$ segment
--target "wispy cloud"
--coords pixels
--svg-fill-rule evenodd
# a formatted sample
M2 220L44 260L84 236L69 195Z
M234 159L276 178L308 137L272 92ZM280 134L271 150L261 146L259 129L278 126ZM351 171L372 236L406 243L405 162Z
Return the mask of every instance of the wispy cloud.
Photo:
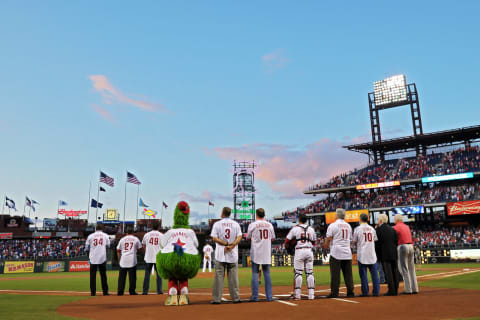
M108 121L112 123L115 123L115 121L111 113L107 110L101 107L96 104L92 104L92 106L93 110L103 118Z
M287 65L289 60L288 59L284 54L283 50L281 49L277 49L273 51L265 54L261 57L262 63L268 73L272 73L279 69L283 68Z
M94 89L101 94L103 99L104 103L109 104L124 104L132 106L140 109L146 111L154 112L159 111L168 112L167 108L161 104L155 102L147 101L143 96L133 95L135 94L128 95L124 93L115 87L109 80L106 76L102 75L90 75L89 78L92 82Z
M344 142L324 139L304 146L297 146L277 144L253 144L236 147L221 147L210 150L219 158L227 160L256 160L259 164L256 178L267 183L271 189L283 199L297 199L304 197L303 192L307 186L320 181L324 182L333 176L360 166L366 163L365 157L341 148Z

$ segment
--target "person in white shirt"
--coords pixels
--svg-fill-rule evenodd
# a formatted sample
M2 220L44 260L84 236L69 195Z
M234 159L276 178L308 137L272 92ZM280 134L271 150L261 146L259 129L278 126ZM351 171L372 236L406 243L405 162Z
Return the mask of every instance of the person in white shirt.
M225 271L227 271L228 284L229 290L233 303L237 303L241 302L239 294L238 265L238 245L242 238L242 233L240 225L235 221L230 219L231 209L227 207L224 207L221 215L222 219L214 224L212 228L211 237L216 244L215 253L215 273L212 298L212 304L220 304L222 296L225 276Z
M256 221L249 225L247 233L247 240L251 240L251 244L250 255L252 263L252 278L251 282L252 294L250 301L258 301L259 281L259 274L260 266L262 267L265 283L266 300L271 302L273 298L272 289L272 285L270 273L271 257L272 256L271 241L275 239L274 229L271 223L265 220L265 212L263 208L256 209Z
M208 242L203 248L203 255L204 253L203 260L203 268L202 272L205 272L207 264L208 264L209 273L210 272L212 272L211 267L212 269L212 258L213 248Z
M345 217L345 210L340 208L336 210L336 221L327 228L326 239L324 247L324 255L326 255L326 251L330 248L330 257L329 261L331 277L331 293L326 298L338 298L340 283L340 269L342 271L346 287L347 287L347 297L354 297L354 288L352 270L352 254L351 249L352 233L352 229L350 225L344 221Z
M91 296L96 296L96 274L98 269L100 274L102 287L103 295L109 295L108 290L108 286L106 272L106 263L107 257L106 248L110 247L110 242L109 238L107 234L103 232L103 225L97 225L97 231L89 235L86 241L85 246L87 251L89 251L90 273L90 282Z
M150 284L150 276L152 272L152 268L154 269L156 274L156 278L157 294L163 294L162 289L162 278L159 276L156 265L156 258L157 254L161 249L163 234L158 231L160 223L154 222L152 227L152 231L145 234L142 240L142 244L145 249L145 253L144 257L145 263L145 275L143 285L143 295L148 295L149 288Z
M295 250L294 259L294 291L293 300L301 300L301 290L303 279L303 273L305 270L308 290L308 299L314 299L315 284L315 280L313 272L313 256L312 247L316 240L316 234L313 228L307 225L307 216L303 214L299 216L299 223L291 229L287 235L285 243L285 248L290 248L294 246Z
M137 237L133 235L133 227L129 226L127 229L127 235L122 238L119 242L117 246L117 253L120 267L119 274L118 284L118 288L117 292L118 296L122 296L124 293L127 272L129 277L129 291L130 295L139 295L135 292L136 286L136 276L137 254L138 249L142 248L142 245L140 241Z
M378 240L375 229L368 224L368 215L363 213L360 216L360 225L355 229L353 237L353 243L357 245L357 256L359 272L361 283L362 297L366 297L369 296L369 290L367 268L370 272L373 286L372 293L373 296L379 296L380 284L377 267L377 259L375 249L375 241Z

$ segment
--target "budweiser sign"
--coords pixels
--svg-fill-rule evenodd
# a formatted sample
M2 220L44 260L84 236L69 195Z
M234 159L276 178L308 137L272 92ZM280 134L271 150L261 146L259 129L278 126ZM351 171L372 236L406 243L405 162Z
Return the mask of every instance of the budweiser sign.
M447 203L447 207L448 215L457 215L476 214L480 214L480 200L477 200L473 201L467 201L459 202Z
M57 213L60 215L64 215L68 217L77 217L84 214L87 214L87 211L85 210L71 210L59 209Z

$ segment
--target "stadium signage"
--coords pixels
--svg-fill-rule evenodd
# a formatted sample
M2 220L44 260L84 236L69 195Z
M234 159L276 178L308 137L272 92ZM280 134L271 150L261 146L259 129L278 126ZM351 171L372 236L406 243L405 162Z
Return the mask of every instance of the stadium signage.
M389 181L387 182L383 182L367 184L357 185L356 188L358 190L362 190L376 188L384 188L388 187L399 186L400 185L400 181Z
M447 203L447 209L448 215L461 215L476 214L480 214L480 200L476 200L472 201L467 201L459 202Z
M423 177L421 181L423 182L421 183L427 183L445 181L473 178L474 176L473 172L469 172L465 173L462 173L446 175L437 176L429 177Z
M459 262L457 261L466 262L477 262L480 258L480 249L465 249L461 250L450 250L451 258L454 262Z
M0 233L0 239L12 239L13 237L13 233L9 232L11 233Z
M359 218L362 213L368 214L366 215L369 216L369 212L368 209L363 209L361 210L350 210L346 211L344 221L347 222L359 222ZM335 222L336 218L336 213L337 212L334 211L330 212L326 212L325 215L326 223L329 224Z
M85 210L71 210L59 209L57 213L60 215L65 215L69 217L76 217L80 215L87 214L87 211Z
M44 271L47 272L59 272L63 271L64 267L64 262L58 261L53 261L44 264Z
M90 265L88 261L70 261L69 266L69 272L74 272L89 271L90 269Z
M393 208L393 214L400 214L404 215L413 214L419 214L423 213L423 206L419 205L421 206L413 206L405 207Z
M34 261L20 261L22 262L16 261L6 261L5 264L4 269L4 273L33 273L34 271Z

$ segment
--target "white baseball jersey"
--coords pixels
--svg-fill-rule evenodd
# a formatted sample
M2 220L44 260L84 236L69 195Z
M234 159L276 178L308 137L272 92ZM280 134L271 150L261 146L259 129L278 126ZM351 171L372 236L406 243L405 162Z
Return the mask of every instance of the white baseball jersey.
M248 228L247 235L247 239L251 239L251 243L250 256L253 263L260 264L271 264L271 257L272 253L271 246L271 242L275 237L274 229L271 223L267 221L263 220L257 220L250 224Z
M120 266L122 268L130 268L136 266L137 262L137 253L138 249L142 248L142 245L140 241L136 236L130 235L125 235L120 241L117 246L117 251L121 251Z
M233 243L237 237L242 236L241 228L239 224L235 221L229 218L223 218L222 220L218 221L214 224L212 228L211 237L220 239L229 243ZM232 251L225 253L223 245L216 243L215 254L215 259L220 262L233 263L238 263L238 245Z
M161 241L163 237L163 234L156 230L152 230L144 235L143 240L142 238L142 243L145 248L145 254L144 259L146 263L156 263L156 258L157 254L161 249Z
M162 246L161 253L170 253L174 251L174 245L175 243L183 248L184 252L188 254L197 255L198 253L198 240L195 233L192 229L180 228L176 229L171 229L163 235Z
M338 260L351 260L352 258L351 246L350 246L352 239L352 227L342 219L338 219L328 227L327 230L326 236L333 238L331 242L330 249L330 255Z
M213 250L213 247L208 244L206 245L205 245L203 249L204 257L204 258L208 257L211 258Z
M289 240L296 239L297 241L295 249L304 249L306 248L311 249L313 246L313 242L317 241L316 240L316 234L313 228L309 226L306 224L300 224L295 226L291 229L287 235L287 239ZM300 240L301 238L307 239L309 240Z
M89 256L90 264L102 264L107 260L106 248L110 246L110 242L109 238L107 234L101 231L96 231L88 236L86 243L86 248L89 252Z
M376 263L377 259L375 251L375 241L378 240L375 229L367 224L362 224L354 230L353 241L357 243L357 260L362 264L370 265Z

